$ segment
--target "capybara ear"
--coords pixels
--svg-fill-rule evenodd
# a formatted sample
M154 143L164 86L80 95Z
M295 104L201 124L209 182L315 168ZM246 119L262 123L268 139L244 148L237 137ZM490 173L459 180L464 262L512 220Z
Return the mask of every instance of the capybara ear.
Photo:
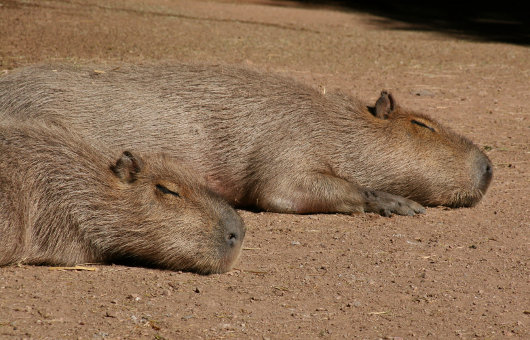
M396 109L397 105L395 100L392 94L386 90L382 90L380 97L377 101L375 105L375 117L382 119L387 119L392 112Z
M141 172L142 164L140 159L136 158L133 154L128 151L124 151L120 158L116 162L116 164L111 166L110 168L114 173L121 181L125 183L129 183L134 182L137 178L137 174Z

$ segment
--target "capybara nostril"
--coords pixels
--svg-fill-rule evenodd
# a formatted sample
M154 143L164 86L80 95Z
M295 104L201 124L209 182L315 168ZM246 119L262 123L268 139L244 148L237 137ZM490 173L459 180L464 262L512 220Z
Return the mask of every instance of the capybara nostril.
M237 234L235 233L229 233L227 236L227 242L230 247L234 247L237 242L239 238Z

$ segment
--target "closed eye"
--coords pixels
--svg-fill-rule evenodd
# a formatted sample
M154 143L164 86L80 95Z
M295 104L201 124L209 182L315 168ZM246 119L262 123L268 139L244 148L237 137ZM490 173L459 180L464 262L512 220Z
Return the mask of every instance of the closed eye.
M411 120L411 123L415 124L422 127L426 128L432 131L433 132L435 132L435 129L419 121L415 120Z
M159 191L165 194L169 194L173 195L177 197L180 197L180 194L169 189L162 185L158 184L157 183L156 187Z

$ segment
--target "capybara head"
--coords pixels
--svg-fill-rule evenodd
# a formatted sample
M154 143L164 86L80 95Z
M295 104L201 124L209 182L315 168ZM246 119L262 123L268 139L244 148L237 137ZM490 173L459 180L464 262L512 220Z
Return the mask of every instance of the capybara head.
M153 266L175 270L186 270L201 273L219 273L229 271L239 256L245 233L244 224L235 210L206 187L204 183L178 160L162 153L137 154L125 151L115 160L112 152L93 140L86 139L61 125L51 125L40 121L23 122L5 119L0 124L0 251L0 265L15 263L65 265L90 262L118 263Z
M408 197L422 204L431 206L442 205L453 207L466 207L475 205L484 195L492 179L492 164L488 157L475 145L467 139L455 133L427 116L408 111L400 107L393 96L388 91L382 91L381 95L372 111L377 128L383 131L381 143L376 143L379 150L372 152L372 156L378 158L379 165L369 186Z
M115 176L116 191L121 192L120 199L125 200L126 212L121 218L134 219L140 216L146 221L138 223L138 238L145 234L156 235L156 241L166 258L153 257L157 266L181 270L189 270L205 274L229 271L239 256L245 232L245 228L241 218L233 208L211 191L185 168L180 166L168 156L160 154L138 157L127 151L109 168ZM149 262L153 255L142 256L141 242L137 242L140 247L131 252L126 251L122 253L118 250L113 257L120 260L128 261ZM135 220L126 221L134 226ZM143 242L154 236L149 235ZM152 251L148 247L145 251Z

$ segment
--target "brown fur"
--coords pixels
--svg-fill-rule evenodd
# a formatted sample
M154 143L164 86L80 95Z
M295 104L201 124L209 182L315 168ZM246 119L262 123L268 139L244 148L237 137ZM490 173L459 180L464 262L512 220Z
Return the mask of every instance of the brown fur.
M270 211L299 213L375 211L385 215L395 213L411 215L423 211L422 205L472 206L480 200L488 187L492 174L490 161L474 144L426 116L402 109L392 95L384 92L372 112L357 99L338 93L324 94L288 79L227 66L159 65L155 66L122 66L118 68L104 68L107 73L94 73L92 68L65 66L37 66L16 71L0 80L0 107L19 119L39 118L71 124L85 134L119 147L130 145L144 151L166 151L179 155L207 180L212 189L239 207L251 206Z
M65 265L90 262L123 262L132 264L154 266L176 270L188 270L203 273L219 273L229 270L238 257L245 231L242 221L236 212L223 200L212 193L173 159L163 155L138 155L127 152L113 160L112 153L101 146L97 151L77 135L57 126L46 126L42 123L22 124L5 120L0 125L0 265L16 263Z

